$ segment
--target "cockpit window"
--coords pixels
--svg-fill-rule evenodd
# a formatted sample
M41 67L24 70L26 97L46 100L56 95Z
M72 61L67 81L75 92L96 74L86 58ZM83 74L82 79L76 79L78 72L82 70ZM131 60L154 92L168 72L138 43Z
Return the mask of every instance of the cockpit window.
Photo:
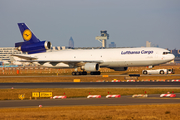
M163 55L170 54L172 53L169 52L163 52Z

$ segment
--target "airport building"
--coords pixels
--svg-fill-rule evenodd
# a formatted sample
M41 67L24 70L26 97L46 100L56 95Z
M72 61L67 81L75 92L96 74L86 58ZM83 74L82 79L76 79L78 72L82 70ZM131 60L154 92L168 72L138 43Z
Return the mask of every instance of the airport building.
M13 58L9 55L14 54L22 54L22 52L14 49L16 48L14 47L0 47L0 61L7 61L11 63L13 60Z
M152 42L146 41L146 47L159 47L159 45L155 44L150 43Z
M95 37L95 39L102 43L102 47L105 48L106 48L106 40L109 39L109 33L108 35L107 30L102 30L100 31L101 35L102 36L99 36Z
M72 36L69 40L69 46L70 48L74 48L74 42Z
M109 48L115 48L116 46L115 42L111 42L111 44L109 44Z
M146 42L146 47L151 47L151 42L147 41Z
M175 57L180 57L180 50L179 50L173 49L175 50L170 50L171 53L175 55Z

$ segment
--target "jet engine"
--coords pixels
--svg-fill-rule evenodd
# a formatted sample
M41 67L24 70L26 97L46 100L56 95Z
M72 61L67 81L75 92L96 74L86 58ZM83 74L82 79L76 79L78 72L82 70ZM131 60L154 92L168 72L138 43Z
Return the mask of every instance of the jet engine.
M41 42L34 43L26 42L16 43L17 50L24 52L28 52L29 54L36 53L44 52L49 49L51 48L51 42L47 41L39 41Z
M114 67L109 69L114 69L116 71L125 71L129 68L127 67Z
M99 67L100 69L99 64L95 63L86 63L82 68L83 70L88 71L99 71Z

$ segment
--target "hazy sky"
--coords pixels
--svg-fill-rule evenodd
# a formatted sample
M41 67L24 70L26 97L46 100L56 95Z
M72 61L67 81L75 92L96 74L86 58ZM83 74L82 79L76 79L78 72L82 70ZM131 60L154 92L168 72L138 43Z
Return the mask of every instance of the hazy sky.
M46 40L51 41L53 46L68 46L68 43L71 36L74 39L75 47L96 47L101 46L101 43L95 39L96 36L100 36L100 30L107 30L110 36L107 42L107 46L111 42L115 42L117 47L136 47L145 46L147 40L154 44L158 44L162 48L176 49L180 49L180 0L0 0L0 40L1 42L0 47L13 47L16 42L22 42L23 40L18 27L16 23L25 22L37 37L41 40Z

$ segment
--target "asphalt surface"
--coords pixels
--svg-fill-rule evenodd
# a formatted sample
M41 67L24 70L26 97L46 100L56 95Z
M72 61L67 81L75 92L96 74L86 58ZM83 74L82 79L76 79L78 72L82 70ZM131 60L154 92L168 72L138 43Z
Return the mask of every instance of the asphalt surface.
M57 75L59 76L55 75L46 75L48 76L44 75L43 76L41 75L37 76L33 75L34 76L0 76L0 77L4 78L3 77L7 78L10 77L10 78L17 77L17 78L20 77L18 78L27 77L96 77L94 76L98 77L102 77L104 75L78 75L74 76L70 75ZM151 76L149 77L154 76L180 76L180 74L168 74L160 75L162 74L149 75L145 75L141 74L140 76ZM110 76L130 76L128 75L107 75Z
M58 99L48 99L30 100L4 100L0 101L0 108L8 108L25 107L39 107L39 105L42 105L43 107L52 106L71 106L88 105L132 105L149 104L159 104L176 103L180 103L180 93L176 93L176 98L160 98L158 94L154 95L150 95L146 98L133 98L130 96L122 96L119 98L105 98L105 96L104 96L101 98L76 98Z
M77 98L57 99L48 99L28 100L1 100L0 103L0 108L7 108L28 107L37 107L41 104L43 107L50 106L69 106L90 105L130 105L149 104L153 104L180 103L180 93L178 93L176 98L162 98L158 97L161 95L151 95L150 94L148 98L133 98L130 96L121 96L121 98L105 98L105 96L102 96L102 98ZM82 82L78 83L70 82L57 82L51 83L47 82L49 83L0 83L0 89L12 88L16 89L25 88L168 88L180 88L180 82ZM41 76L25 76L28 77L43 77ZM2 76L5 77L14 77L12 76ZM15 76L18 77L25 77L23 76ZM54 77L58 77L56 76L51 76ZM60 76L63 77L65 76Z
M76 83L72 82L54 82L50 83L0 83L0 89L12 88L13 86L14 90L16 88L143 88L165 88L180 88L180 82L80 82Z

